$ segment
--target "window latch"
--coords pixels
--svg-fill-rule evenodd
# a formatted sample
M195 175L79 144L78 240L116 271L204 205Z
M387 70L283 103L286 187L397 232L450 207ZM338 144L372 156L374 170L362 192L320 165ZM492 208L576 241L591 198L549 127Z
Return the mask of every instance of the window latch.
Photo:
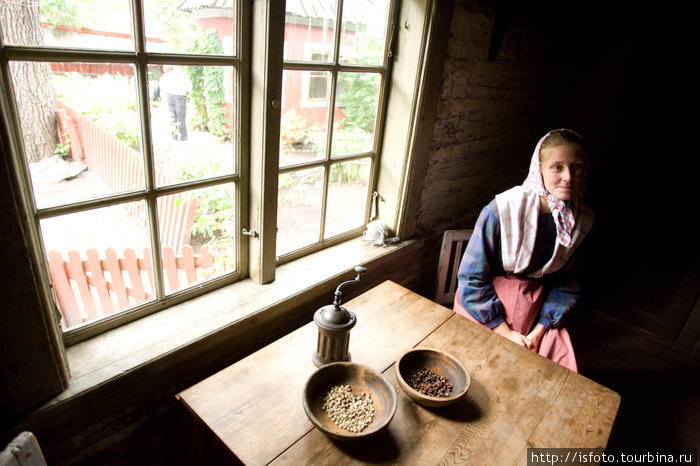
M397 23L395 20L391 22L391 26L389 39L388 56L389 58L393 58L394 54L395 37L396 33L396 27Z
M373 191L372 196L373 200L371 208L372 210L372 214L369 220L373 220L377 219L378 215L379 202L385 200L384 197L379 194L378 191Z
M248 236L255 238L259 236L258 235L257 231L253 230L250 230L250 231L244 228L242 230L242 234Z

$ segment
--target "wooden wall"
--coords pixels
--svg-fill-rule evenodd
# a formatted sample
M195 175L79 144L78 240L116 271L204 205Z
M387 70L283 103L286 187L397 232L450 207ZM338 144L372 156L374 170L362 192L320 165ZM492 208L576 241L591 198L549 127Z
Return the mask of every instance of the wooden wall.
M532 152L539 138L552 128L569 127L582 133L594 151L599 148L606 120L610 118L620 83L624 50L618 44L580 43L579 31L575 24L560 25L544 16L546 10L520 10L515 5L465 0L455 2L451 34L429 164L419 215L419 224L423 233L432 234L448 228L472 225L479 211L495 194L523 181Z
M698 152L690 138L698 127L692 102L697 102L696 84L691 83L691 30L687 12L650 4L632 9L594 2L524 3L497 1L461 0L455 2L449 46L427 172L417 221L421 235L435 238L448 228L472 228L480 209L499 192L523 181L535 143L550 129L568 127L580 132L586 140L591 161L587 201L597 212L597 222L580 260L587 291L587 306L660 338L684 352L698 354L700 312L696 310L700 289L697 234L688 225L697 214L697 194L690 165ZM429 258L437 254L438 238L427 251ZM433 283L427 278L425 288L430 289Z
M479 211L495 194L523 181L534 144L548 129L570 126L584 135L592 158L588 200L599 216L581 262L588 291L587 306L634 326L688 353L697 352L698 330L698 261L697 235L692 226L697 209L692 163L698 152L690 140L697 125L691 107L698 97L691 84L691 29L682 23L689 13L654 5L629 11L615 10L609 5L597 7L596 2L558 2L555 10L544 3L473 0L455 0L446 61L420 207L416 219L421 247L421 257L401 257L403 264L387 264L392 279L409 284L429 297L432 292L441 235L446 228L472 228ZM144 462L177 464L180 453L172 396L184 381L155 393L148 387L140 387L142 403L106 417L87 434L93 443L80 457L102 464ZM64 453L82 448L88 440L74 437L60 447Z

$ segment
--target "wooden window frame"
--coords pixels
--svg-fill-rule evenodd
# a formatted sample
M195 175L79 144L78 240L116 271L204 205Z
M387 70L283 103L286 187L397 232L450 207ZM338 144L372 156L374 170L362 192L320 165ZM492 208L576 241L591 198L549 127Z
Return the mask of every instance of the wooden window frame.
M11 206L6 217L5 236L14 240L3 242L3 255L14 259L13 276L22 279L23 286L14 287L5 298L7 306L1 312L7 325L0 327L0 339L6 342L0 368L8 377L0 395L0 403L7 412L19 413L67 389L70 364L78 360L86 376L71 383L69 389L36 413L39 419L54 412L70 411L95 390L109 391L109 387L157 370L165 383L176 383L182 376L181 368L245 350L252 341L271 332L270 323L283 316L286 323L306 312L296 304L324 296L337 286L335 272L325 269L316 284L296 289L284 281L280 295L272 293L273 307L261 306L245 319L230 298L236 295L250 309L259 290L258 284L274 281L277 264L274 249L279 132L279 100L281 96L282 60L271 60L268 50L282 57L284 6L269 0L253 0L250 16L240 24L245 35L252 31L252 47L244 61L250 64L251 74L243 77L243 87L249 89L250 120L241 129L241 136L250 147L251 159L242 161L241 172L248 177L249 188L241 193L242 210L249 216L248 230L256 232L241 245L249 248L249 278L107 332L98 338L88 338L79 343L67 340L61 333L49 287L47 273L41 256L28 253L40 243L29 218L26 191L17 182L16 165L8 163L0 179L10 194L2 198ZM400 23L396 27L396 55L390 85L409 100L389 97L386 112L392 115L385 127L381 144L383 153L377 173L377 189L380 195L376 214L389 225L400 238L409 240L416 232L414 220L420 199L434 121L448 35L437 33L449 27L452 7L450 0L403 0L400 5ZM0 99L2 113L0 147L3 154L16 153L18 136L11 128L19 122L13 106L6 106L6 99ZM189 329L197 329L188 321L202 315L201 302L217 317L200 336L162 333L175 316ZM129 348L129 358L115 354L113 362L91 367L84 356L103 350L106 341L114 348ZM343 248L353 259L344 273L350 277L354 261L375 250L358 247L361 241L355 239L328 249ZM295 260L283 265L287 275L298 276L318 269L303 258L297 268ZM334 262L323 250L306 256L320 266ZM406 249L418 253L421 243L408 241ZM1 60L12 58L12 47L3 47ZM407 259L403 253L386 255L403 264ZM7 89L10 77L4 72L0 76L0 85ZM133 329L150 337L134 340ZM166 338L168 343L165 353L158 349ZM378 271L387 267L384 259Z
M134 51L97 50L40 46L3 45L4 101L3 105L7 110L14 157L12 167L22 193L21 198L28 219L27 231L39 265L38 272L46 289L52 290L39 223L44 219L126 202L143 201L147 205L150 243L159 246L152 249L150 259L152 264L155 300L133 306L96 321L61 332L66 345L73 344L163 309L247 277L247 243L239 235L234 239L236 263L234 271L192 287L182 289L166 295L160 249L156 200L161 197L186 190L229 184L234 186L234 198L240 200L235 207L234 217L237 225L247 225L247 178L244 174L248 164L248 119L243 112L249 105L247 101L249 77L245 65L250 51L245 47L250 14L248 2L237 2L237 10L234 14L239 23L236 28L237 55L190 55L182 53L153 53L146 50L142 0L132 0L131 17L133 25ZM144 172L146 176L144 188L137 191L116 193L104 198L95 198L64 205L38 208L33 199L28 166L24 155L23 140L9 71L10 61L59 62L122 63L132 65L136 74L138 109L141 124L140 131ZM155 180L154 155L152 149L149 110L148 66L165 64L208 66L222 66L235 73L234 94L242 96L235 107L234 150L233 173L159 187ZM51 307L56 307L56 298L51 296Z
M332 48L327 61L311 61L312 53L318 53L316 46L312 44L306 46L305 54L308 60L304 61L284 60L280 53L279 58L283 60L282 69L286 71L300 71L306 76L306 80L302 85L302 92L307 99L302 98L307 104L313 101L308 98L308 88L310 84L310 74L314 72L328 73L327 99L318 99L327 102L328 110L326 118L327 126L327 139L324 158L292 167L280 167L278 174L288 173L301 170L320 168L324 169L319 235L316 242L290 252L286 252L277 258L278 265L287 262L357 236L361 232L362 226L327 239L325 234L326 212L330 168L334 164L369 158L371 162L369 181L369 187L365 201L365 217L363 225L370 220L371 213L372 193L376 184L377 168L381 155L381 142L386 112L385 112L391 73L393 33L397 18L399 1L391 0L388 6L383 61L379 64L346 64L340 61L341 40L343 20L342 16L344 0L337 0L336 15ZM345 154L338 156L331 153L335 109L338 105L336 100L337 82L339 74L344 72L371 73L379 75L378 101L373 131L374 143L370 149L361 153Z

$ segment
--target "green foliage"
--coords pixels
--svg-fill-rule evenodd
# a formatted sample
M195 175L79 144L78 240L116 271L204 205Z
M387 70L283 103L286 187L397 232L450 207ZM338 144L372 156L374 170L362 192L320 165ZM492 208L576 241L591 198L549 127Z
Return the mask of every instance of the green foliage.
M195 128L207 131L216 136L226 140L231 136L227 123L225 108L224 68L216 66L190 66L186 68L192 84L192 91L189 97L194 110L194 114L191 119L191 125ZM209 54L223 54L223 48L214 29L210 29L191 34L188 51L192 53Z
M369 159L362 160L358 160L333 164L331 168L329 181L336 183L347 183L358 184L367 183L369 179L370 163Z
M373 64L377 65L382 64L383 60L384 45L383 43L384 37L379 37L372 33L365 31L358 31L352 36L352 50L343 52L343 61L350 63Z
M80 27L81 23L79 20L79 6L75 1L67 0L41 0L41 17L43 22L53 25L55 27L59 26L72 27Z
M163 74L161 70L157 68L151 67L149 67L148 72L148 81L151 82L158 82L162 76Z
M69 157L71 153L70 139L67 133L63 135L67 144L63 144L59 141L56 145L53 154L65 159Z
M343 112L349 121L365 131L372 131L376 117L378 95L379 91L380 75L376 73L355 73L345 72L338 75L338 100L343 108ZM344 52L343 61L350 63L367 63L378 64L382 63L383 44L374 35L360 32L351 37L353 42L351 51Z
M154 14L157 21L165 28L163 31L163 38L173 50L184 50L189 42L191 36L198 28L196 18L190 13L177 8L183 3L182 0L149 0L149 2L144 2L148 8L148 12Z
M373 147L373 134L359 127L354 123L347 120L336 122L333 133L333 138L331 151L334 156L341 155L346 155L370 151ZM326 135L325 131L315 130L308 133L309 139L314 145L317 151L324 152L325 148Z
M379 91L379 75L371 73L340 73L338 79L339 87L343 86L344 92L341 92L338 99L349 122L366 131L371 132L374 126L377 108L377 102Z
M135 149L139 148L139 137L136 95L133 80L124 76L103 75L96 77L85 77L76 72L54 76L54 85L57 98L81 113L102 128L113 134L122 142Z
M344 120L336 125L333 135L332 150L332 155L344 155L370 151L373 147L373 134L355 124L354 122Z
M223 186L217 186L198 192L197 214L192 229L192 233L201 235L212 238L216 242L229 242L234 236L234 201L231 191Z
M131 147L135 149L139 149L139 132L137 127L133 124L127 121L119 120L110 120L111 131L113 131L119 140Z
M213 248L227 249L235 236L235 220L234 216L235 210L233 195L230 185L220 185L197 190L192 195L197 198L197 206L194 223L192 229L192 234L202 236ZM193 159L181 167L179 179L181 181L200 179L213 171L220 172L223 161L208 157Z

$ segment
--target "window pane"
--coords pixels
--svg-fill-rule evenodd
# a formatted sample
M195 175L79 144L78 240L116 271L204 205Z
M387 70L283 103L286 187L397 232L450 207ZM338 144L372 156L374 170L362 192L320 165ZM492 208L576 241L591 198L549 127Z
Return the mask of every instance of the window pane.
M328 193L327 217L324 237L329 238L336 235L364 225L367 205L371 158L333 164L331 168Z
M308 100L322 100L327 98L329 83L329 73L323 72L313 71L309 73Z
M286 12L284 46L284 59L294 61L332 61L332 55L335 31L336 7L336 1L320 1L310 2L302 0L287 0L286 5Z
M236 35L235 27L234 6L238 3L231 0L224 2L206 2L187 0L144 0L146 38L147 36L146 48L148 52L187 53L205 55L236 55L235 39Z
M236 230L234 185L230 183L161 197L157 202L163 266L165 274L164 281L166 294L236 270L235 243L235 234Z
M334 120L332 152L333 156L371 151L373 147L373 141L379 91L379 75L375 73L357 73L343 72L338 75L338 101L342 112L337 111Z
M277 239L277 255L279 256L307 245L315 243L319 240L321 217L321 212L323 185L323 167L316 168L280 174L279 181L277 222L278 226Z
M65 329L81 324L91 322L154 298L150 248L145 203L141 201L101 208L41 220L40 225L52 279L62 317L62 324ZM74 180L66 181L65 190L73 189Z
M151 123L157 185L165 185L182 181L207 178L234 172L234 147L232 140L234 105L233 86L235 70L231 67L211 66L182 66L165 65L149 67Z
M328 86L330 82L330 72L292 71L286 69L283 73L283 85L281 126L280 135L280 166L284 166L324 158L327 135L328 99L327 93L317 98L311 98L313 79L319 79Z
M143 188L144 180L134 66L121 64L11 62L10 66L27 159L34 189L37 206L41 208ZM54 197L52 193L65 180L84 176L97 177L102 181L102 185L86 184L84 189L74 189Z
M2 25L3 39L7 44L14 45L66 47L97 49L134 50L132 35L129 0L65 0L61 1L2 1Z
M344 2L342 19L340 57L340 61L346 63L382 65L384 57L384 48L386 37L386 28L389 0L355 0Z

